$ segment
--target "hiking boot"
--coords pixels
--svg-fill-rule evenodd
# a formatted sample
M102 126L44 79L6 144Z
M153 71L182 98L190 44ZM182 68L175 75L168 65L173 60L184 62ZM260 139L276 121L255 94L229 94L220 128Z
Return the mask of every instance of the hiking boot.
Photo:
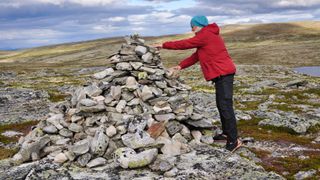
M222 133L220 134L219 134L213 137L213 140L216 141L227 141L227 135L226 135Z
M236 151L236 150L242 146L242 142L238 139L234 142L228 142L226 143L226 147L224 147L232 153Z

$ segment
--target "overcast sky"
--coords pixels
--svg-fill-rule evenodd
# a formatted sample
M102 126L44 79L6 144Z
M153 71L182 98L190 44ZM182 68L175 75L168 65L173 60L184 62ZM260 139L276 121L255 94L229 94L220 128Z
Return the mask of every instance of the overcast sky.
M137 32L143 36L184 33L190 31L190 19L195 15L206 15L211 23L215 22L221 25L226 24L282 22L308 20L320 20L320 0L0 0L0 49L15 49L78 41L117 36L123 36Z

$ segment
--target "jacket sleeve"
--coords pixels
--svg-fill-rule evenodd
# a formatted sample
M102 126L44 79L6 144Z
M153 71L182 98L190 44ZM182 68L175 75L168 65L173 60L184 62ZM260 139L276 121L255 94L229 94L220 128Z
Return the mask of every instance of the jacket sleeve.
M181 68L182 69L184 69L188 67L193 65L194 64L198 61L198 56L197 51L194 53L189 57L180 62L179 65Z
M174 41L169 41L162 44L162 47L165 49L181 50L188 49L197 48L201 47L205 45L207 39L205 37L202 33L200 33L194 36L194 37L182 40Z

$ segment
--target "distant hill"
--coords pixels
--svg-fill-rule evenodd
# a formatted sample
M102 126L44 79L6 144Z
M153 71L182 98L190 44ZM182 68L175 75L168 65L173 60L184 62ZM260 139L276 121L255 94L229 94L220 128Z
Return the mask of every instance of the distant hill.
M221 28L221 33L225 41L231 56L237 64L280 64L290 66L320 65L320 22L316 21L307 21L305 22L275 23L265 24L235 25L226 25ZM5 63L1 68L19 68L22 64L24 68L33 68L37 66L43 67L94 66L102 66L107 64L106 58L113 53L125 42L122 37L111 38L100 39L75 43L70 43L13 51L0 51L0 63ZM161 53L164 63L169 66L176 64L181 60L193 52L193 50L185 51L174 51L174 56L172 51L162 49ZM192 33L153 37L145 37L148 44L170 40L176 40L191 37ZM13 61L16 65L12 65Z

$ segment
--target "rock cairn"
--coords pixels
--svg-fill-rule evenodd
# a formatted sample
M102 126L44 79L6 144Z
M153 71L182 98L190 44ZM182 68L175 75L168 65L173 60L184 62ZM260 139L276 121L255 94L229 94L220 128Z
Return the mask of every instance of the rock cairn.
M113 160L123 168L135 168L149 165L152 170L168 171L174 167L175 156L184 153L190 152L189 142L200 141L201 133L198 128L212 128L212 120L204 117L189 99L190 88L177 79L170 78L170 73L166 71L161 61L159 51L144 44L144 40L137 35L125 37L126 42L117 53L111 55L109 59L111 66L103 71L94 74L92 82L88 85L76 89L69 101L62 102L52 108L46 120L41 121L27 136L20 139L20 151L12 158L19 162L33 161L47 157L57 163L66 163L75 164L79 166L91 168L107 164Z

